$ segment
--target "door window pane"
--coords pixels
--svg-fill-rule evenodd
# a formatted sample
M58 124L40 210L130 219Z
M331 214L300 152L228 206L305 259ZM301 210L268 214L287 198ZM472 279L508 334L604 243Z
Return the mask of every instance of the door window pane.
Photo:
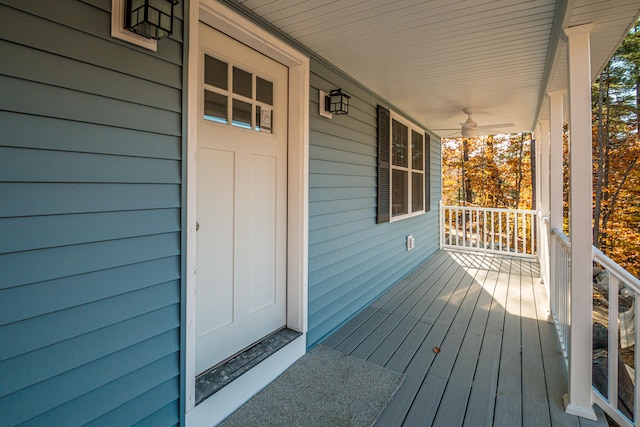
M205 83L222 89L227 90L228 86L228 64L215 58L205 54Z
M252 98L252 74L245 71L239 68L233 67L233 92L240 95L244 96L248 98Z
M227 97L216 93L205 90L204 97L204 119L211 120L220 123L228 123L227 114Z
M423 210L423 195L424 193L423 189L424 181L424 173L412 173L412 212L420 211Z
M252 124L251 120L252 112L252 104L235 99L233 101L233 114L232 125L244 128L251 129Z
M257 76L256 81L256 97L257 101L265 103L273 106L273 83L263 79Z
M408 172L406 171L393 169L392 174L392 216L407 214L408 212Z
M392 119L392 164L396 166L407 167L408 165L408 127Z
M423 170L423 163L424 141L424 136L417 132L412 130L412 169L417 170Z

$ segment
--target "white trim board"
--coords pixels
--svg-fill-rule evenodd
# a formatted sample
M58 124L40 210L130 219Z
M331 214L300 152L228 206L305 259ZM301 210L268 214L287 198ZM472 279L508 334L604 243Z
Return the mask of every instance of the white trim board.
M196 267L195 238L196 210L198 78L199 47L198 22L202 22L222 32L288 67L289 71L288 170L287 277L287 328L304 333L302 337L285 347L292 348L297 357L287 359L287 367L306 351L306 335L308 324L308 178L309 152L309 80L310 62L309 58L249 20L215 0L189 0L189 11L187 107L187 208L186 294L186 366L185 371L186 393L186 410L189 419L196 419L189 412L197 410L198 414L213 406L207 403L211 398L195 407L195 371ZM260 364L250 372L265 369L278 361L277 354L268 359L269 364ZM262 388L256 384L248 384L247 399ZM280 368L275 368L264 375L275 374ZM298 348L303 341L301 353Z

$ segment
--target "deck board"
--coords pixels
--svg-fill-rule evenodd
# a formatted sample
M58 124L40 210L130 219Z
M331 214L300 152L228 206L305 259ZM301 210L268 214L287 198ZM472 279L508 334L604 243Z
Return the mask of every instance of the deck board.
M480 425L485 426L492 425L495 406L495 398L497 391L498 376L500 360L496 355L500 353L502 344L502 334L507 293L506 281L509 273L503 265L507 262L499 258L495 264L496 272L495 287L489 314L479 356L465 415L464 426L474 427Z
M522 388L523 406L523 425L534 427L551 424L551 422L544 375L538 374L544 371L540 335L538 325L539 321L535 305L534 290L534 279L531 268L530 263L521 263L521 313L522 335L522 365L526 367L522 372L522 382L528 386Z
M510 426L519 425L522 419L522 371L521 333L520 324L520 305L521 293L519 275L520 260L514 259L510 261L510 272L508 282L508 293L505 311L502 351L500 357L500 363L499 378L494 418L494 424L498 426ZM508 382L502 379L509 378Z
M568 390L562 356L555 333L555 325L550 321L545 286L539 281L539 265L533 260L449 251L438 251L395 286L328 338L323 344L387 368L406 374L406 379L377 422L376 426L547 426L607 426L602 415L598 423L588 423L564 412L561 397Z

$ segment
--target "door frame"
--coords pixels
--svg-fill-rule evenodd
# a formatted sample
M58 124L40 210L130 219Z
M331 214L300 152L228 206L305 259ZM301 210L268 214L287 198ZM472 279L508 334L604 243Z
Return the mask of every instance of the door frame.
M188 20L186 91L187 124L186 187L186 278L185 383L185 413L195 408L196 292L196 241L197 147L199 68L200 43L198 29L200 21L218 30L289 68L288 94L287 227L287 266L286 270L287 286L287 327L306 334L308 326L308 187L309 141L309 84L310 62L309 58L248 19L215 0L187 0ZM274 372L274 377L280 372Z

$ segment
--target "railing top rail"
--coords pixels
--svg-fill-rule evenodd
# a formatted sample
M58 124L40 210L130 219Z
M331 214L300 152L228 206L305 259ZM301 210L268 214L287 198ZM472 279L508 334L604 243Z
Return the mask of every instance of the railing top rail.
M476 206L462 206L442 205L442 209L466 210L480 211L495 212L523 213L530 214L536 214L539 212L535 210L522 209L500 208L474 207Z
M551 230L552 235L556 237L565 249L570 250L571 246L571 244L567 236L561 231L556 228L555 228Z
M640 293L640 280L616 263L594 246L593 249L593 260L599 263L606 268L609 272L613 274L620 279L627 285L631 287L636 293Z

